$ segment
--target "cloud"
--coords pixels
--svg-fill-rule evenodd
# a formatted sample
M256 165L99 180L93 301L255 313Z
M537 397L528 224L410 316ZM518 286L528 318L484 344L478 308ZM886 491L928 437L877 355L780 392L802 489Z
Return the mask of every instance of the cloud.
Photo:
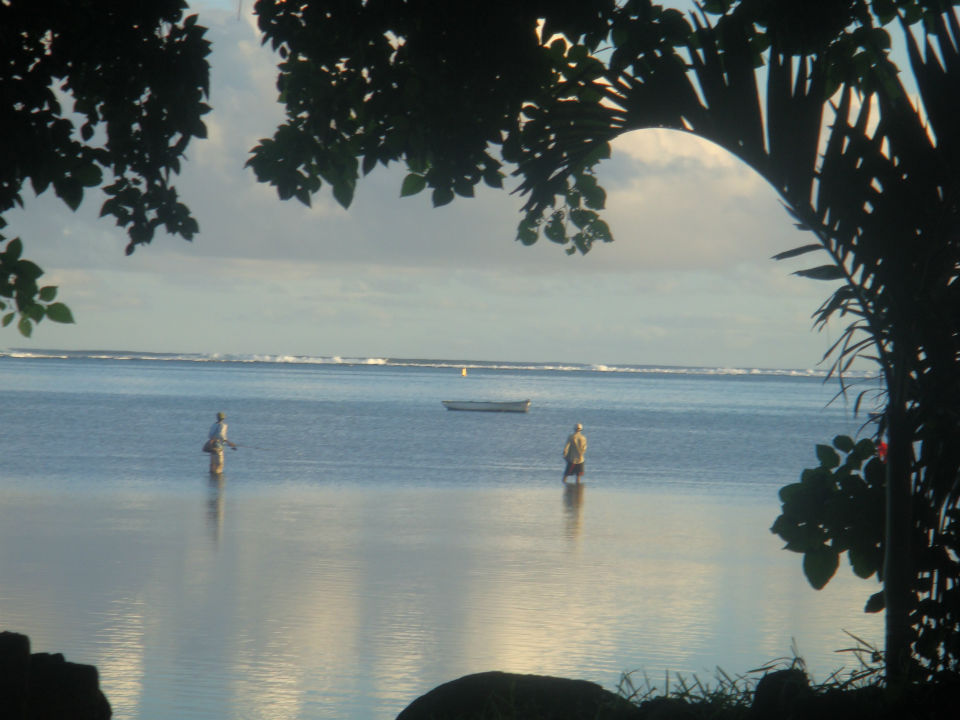
M735 158L707 142L673 131L642 131L622 137L598 172L609 193L606 215L617 241L572 258L547 240L526 248L514 240L522 200L508 192L481 188L475 198L432 209L428 194L399 198L403 167L379 168L360 183L353 206L343 210L325 187L308 208L295 201L282 201L243 166L254 143L271 134L284 115L276 100L274 56L259 44L249 7L208 1L197 4L213 45L209 139L192 144L177 186L201 225L194 243L162 236L125 258L126 234L98 215L100 201L92 194L75 214L50 195L28 201L26 210L8 215L10 236L23 235L27 255L42 265L76 315L78 326L41 325L32 340L2 334L0 345L237 353L460 358L807 367L819 360L824 340L809 333L809 315L826 294L825 285L788 277L796 265L773 263L771 255L806 242L764 182Z

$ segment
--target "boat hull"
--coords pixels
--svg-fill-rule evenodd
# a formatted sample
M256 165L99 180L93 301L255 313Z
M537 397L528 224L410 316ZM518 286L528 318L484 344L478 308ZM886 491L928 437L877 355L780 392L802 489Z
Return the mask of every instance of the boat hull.
M491 412L504 412L525 413L528 411L531 401L529 400L521 401L441 401L444 406L449 410Z

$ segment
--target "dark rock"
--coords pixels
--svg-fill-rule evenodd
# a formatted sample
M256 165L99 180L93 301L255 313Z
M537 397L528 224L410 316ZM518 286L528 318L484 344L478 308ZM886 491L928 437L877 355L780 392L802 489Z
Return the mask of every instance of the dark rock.
M94 666L66 662L61 654L36 653L31 656L29 706L28 720L100 720L112 716L110 706L99 687L98 671Z
M3 631L0 635L0 718L15 720L108 720L112 713L109 703L100 689L97 669L93 666L67 662L61 654L29 653L29 639L23 635Z
M637 707L625 699L592 682L554 677L493 672L487 672L465 676L441 685L415 700L397 716L397 720L638 720L641 716Z
M756 720L788 720L805 717L805 707L813 696L813 692L809 684L809 680L804 672L798 669L786 669L769 673L761 678L755 687L751 715Z
M9 632L0 632L0 717L16 720L25 720L26 710L30 655L29 639L25 635Z

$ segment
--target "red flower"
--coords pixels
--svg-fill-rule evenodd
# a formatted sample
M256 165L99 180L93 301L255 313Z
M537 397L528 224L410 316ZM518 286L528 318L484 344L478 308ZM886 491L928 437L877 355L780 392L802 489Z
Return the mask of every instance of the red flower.
M887 444L882 441L877 444L876 449L876 453L881 462L886 462L886 459L888 448Z

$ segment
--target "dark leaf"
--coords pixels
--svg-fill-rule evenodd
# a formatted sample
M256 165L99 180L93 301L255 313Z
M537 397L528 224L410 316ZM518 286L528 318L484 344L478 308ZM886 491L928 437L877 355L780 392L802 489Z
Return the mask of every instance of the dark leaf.
M440 187L434 189L432 195L432 202L434 207L440 207L448 204L453 201L455 196L453 190L448 187Z
M839 553L827 546L822 546L804 554L803 565L803 571L811 586L818 590L822 589L834 575L839 566Z
M851 567L854 573L859 577L863 579L869 578L880 569L877 562L878 553L861 551L857 548L851 547L848 551L848 556Z
M495 169L484 171L483 177L484 183L491 188L500 189L503 187L503 173Z
M548 221L544 228L544 233L548 239L555 243L564 244L567 240L565 227L562 213L556 211Z
M426 187L427 181L424 175L409 172L403 180L401 188L401 197L406 197L414 195L420 192Z
M583 198L584 203L589 209L599 210L605 208L606 193L604 189L598 185L596 179L590 175L582 175L577 180L576 187L580 192Z
M94 187L98 185L102 182L102 170L93 163L81 166L71 174L82 186L89 187Z
M349 208L353 199L355 187L353 183L342 182L334 184L333 189L333 193L334 197L343 208ZM434 198L435 204L436 202L436 198Z
M873 441L867 437L858 441L854 449L854 453L862 460L866 460L874 455L876 451L876 447Z
M13 265L14 270L18 277L18 285L20 280L27 280L34 281L44 274L43 270L33 262L28 260L19 260Z
M582 229L592 223L597 217L596 213L592 211L579 209L573 209L570 213L570 217L575 226Z
M535 227L531 227L522 223L518 227L517 236L517 240L527 246L535 244L538 238L538 233Z
M613 242L613 236L607 223L601 219L597 218L590 226L590 230L595 239L599 239L603 242Z
M302 204L307 207L311 207L311 197L309 191L306 187L300 186L296 188L294 193L294 197Z
M22 241L18 238L14 238L13 240L9 241L3 254L7 262L13 262L18 260L22 253Z
M837 467L840 463L840 457L832 447L821 444L816 445L816 454L820 463L823 468L831 469Z
M864 613L876 613L884 610L886 606L884 594L882 591L873 594L868 600L864 608Z
M454 190L457 195L467 198L471 198L475 196L474 186L469 181L463 180L459 180L454 183Z
M21 314L36 323L38 323L44 318L45 310L43 306L34 302L30 302L22 306L21 310Z
M55 322L71 324L74 323L74 319L70 310L65 304L57 302L59 303L52 303L46 307L46 316L51 320Z
M778 494L781 500L785 505L795 502L799 495L803 493L803 485L800 483L791 483L781 488Z
M824 265L804 270L796 271L794 275L820 280L838 280L845 279L845 273L843 269L835 265Z
M849 436L839 435L834 438L833 443L834 447L843 452L850 453L855 447L854 441Z
M811 252L824 249L822 245L818 243L806 245L783 252L777 254L771 257L775 260L781 260L798 256Z
M82 202L83 198L83 186L79 181L71 177L66 177L54 183L54 187L57 194L71 210L76 211Z

